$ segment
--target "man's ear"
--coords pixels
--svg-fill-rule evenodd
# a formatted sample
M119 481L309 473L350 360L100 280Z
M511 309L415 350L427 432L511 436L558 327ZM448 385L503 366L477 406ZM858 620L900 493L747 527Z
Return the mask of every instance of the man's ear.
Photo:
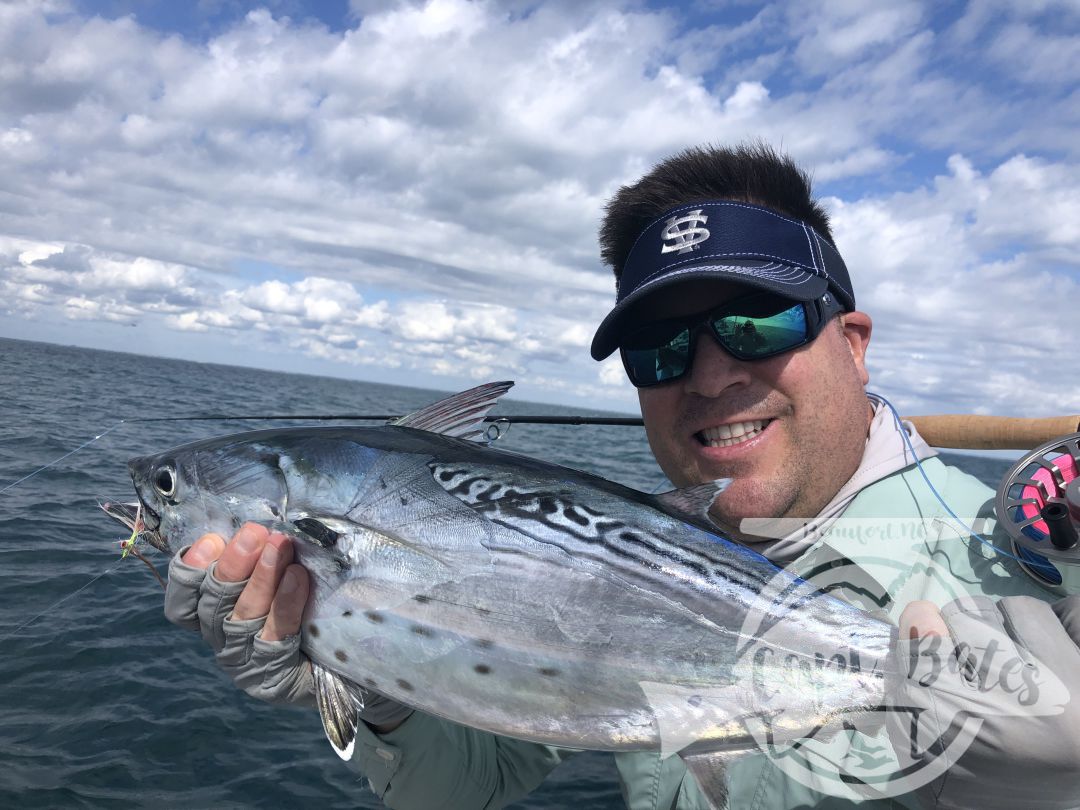
M842 313L839 318L843 335L846 341L863 385L869 384L869 374L866 367L865 358L872 331L872 320L868 314L858 311Z

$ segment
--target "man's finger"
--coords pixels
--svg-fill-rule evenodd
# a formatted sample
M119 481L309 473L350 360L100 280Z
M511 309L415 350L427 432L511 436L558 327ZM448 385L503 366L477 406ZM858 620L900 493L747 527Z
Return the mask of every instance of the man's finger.
M195 542L181 558L182 562L195 568L206 569L209 565L220 557L226 547L226 543L223 538L216 534L211 533L202 536Z
M279 533L269 535L248 583L238 598L232 616L237 622L267 616L279 584L287 566L291 563L293 554L291 542L287 536Z
M265 641L277 641L299 632L304 608L307 600L309 585L308 573L301 565L293 564L287 567L271 606L267 620L260 635Z
M931 602L923 600L918 600L908 604L899 617L900 639L913 639L934 636L949 637L949 630L937 606Z
M269 536L269 532L266 528L254 523L246 523L238 530L221 555L214 572L217 579L223 582L240 582L250 577L257 564L264 546Z

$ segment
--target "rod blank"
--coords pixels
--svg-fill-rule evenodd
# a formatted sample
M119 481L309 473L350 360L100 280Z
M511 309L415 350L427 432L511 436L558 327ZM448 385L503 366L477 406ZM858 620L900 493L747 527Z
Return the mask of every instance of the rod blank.
M955 449L1030 449L1064 435L1080 431L1080 415L1039 418L1030 418L953 414L901 417L912 423L930 446ZM167 417L149 417L124 420L130 422L281 420L306 421L366 421L387 422L401 417L394 414L269 414L265 415L206 415ZM515 424L643 426L641 417L568 416L504 414L485 417L487 422L503 421Z

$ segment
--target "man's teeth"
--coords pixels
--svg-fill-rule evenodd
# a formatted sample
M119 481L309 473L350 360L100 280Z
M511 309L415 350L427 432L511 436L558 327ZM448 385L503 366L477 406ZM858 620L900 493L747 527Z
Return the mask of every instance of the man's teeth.
M699 436L705 446L714 447L725 447L745 442L759 434L771 420L756 420L756 421L728 424L706 429L700 432Z

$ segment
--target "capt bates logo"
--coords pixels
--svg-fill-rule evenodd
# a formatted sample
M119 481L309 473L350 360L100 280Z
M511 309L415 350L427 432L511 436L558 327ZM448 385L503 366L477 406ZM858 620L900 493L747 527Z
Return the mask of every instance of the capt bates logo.
M702 209L698 209L680 217L673 216L665 222L666 226L662 233L663 244L661 250L662 254L673 252L683 254L691 252L710 237L710 232L703 226L708 222L708 217L702 214Z

